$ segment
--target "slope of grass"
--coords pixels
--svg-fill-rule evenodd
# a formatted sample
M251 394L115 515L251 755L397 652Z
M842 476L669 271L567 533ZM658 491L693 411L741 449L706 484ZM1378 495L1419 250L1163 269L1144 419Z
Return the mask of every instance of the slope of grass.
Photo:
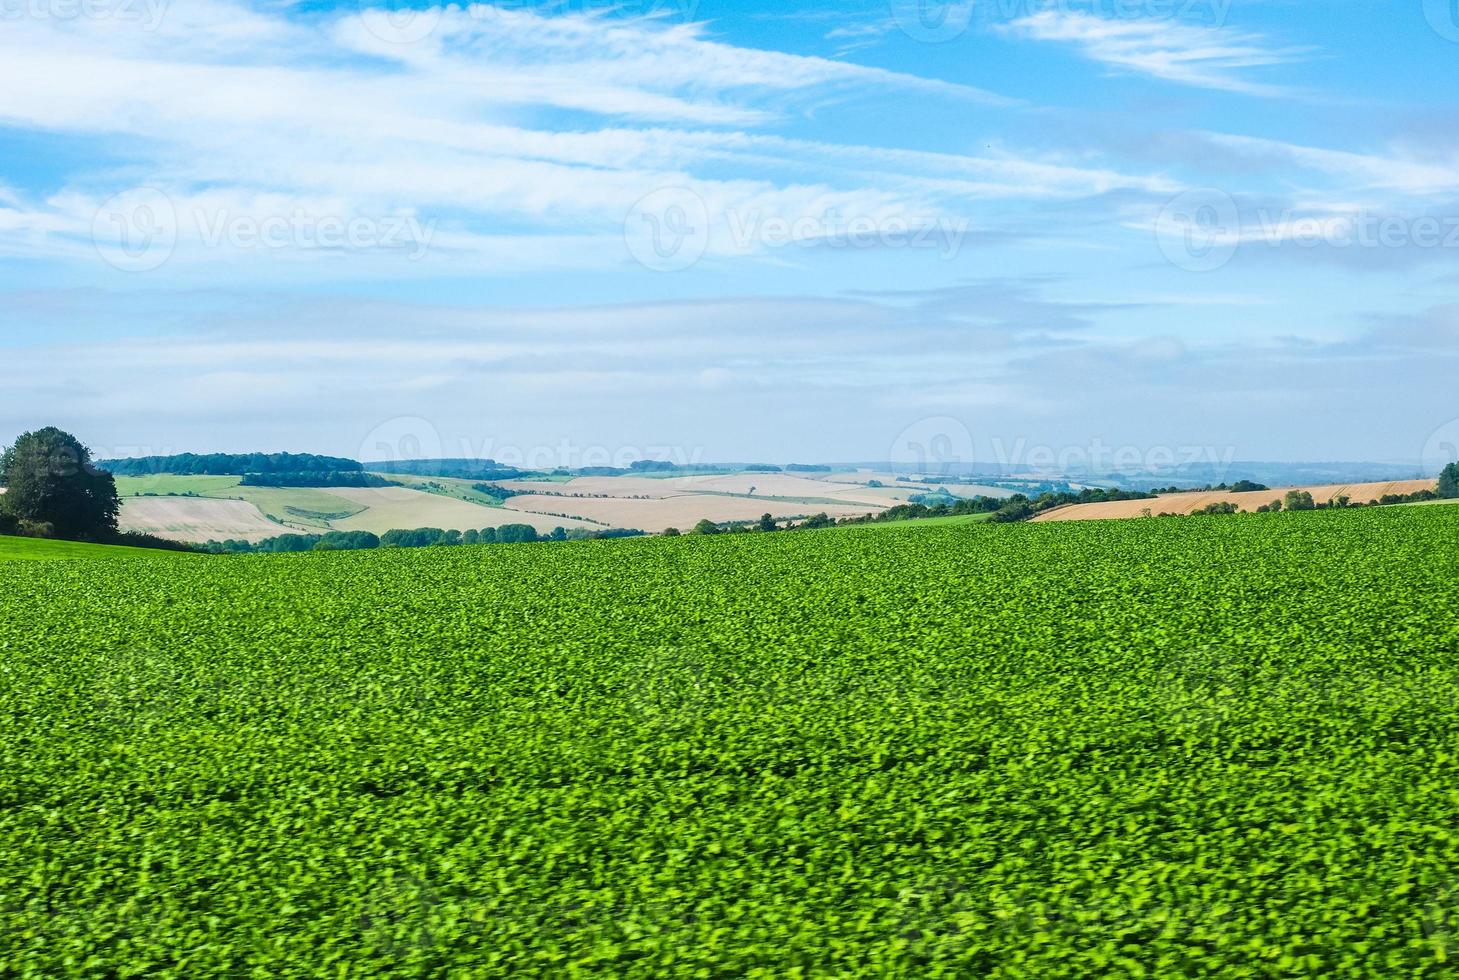
M174 556L178 553L139 548L6 536L0 536L0 562L17 561L44 561L61 559Z
M176 561L0 564L0 976L1021 977L1447 977L1459 960L1459 508L1427 507L1156 521L886 528L837 534L793 533L196 560L180 575Z
M184 476L161 474L152 476L134 477L122 476L114 478L118 492L122 497L148 495L165 496L169 494L214 495L240 485L241 476Z
M836 530L849 530L858 528L895 529L907 529L954 526L984 523L992 517L992 513L980 513L978 514L932 517L901 521L871 522L862 524L838 525Z

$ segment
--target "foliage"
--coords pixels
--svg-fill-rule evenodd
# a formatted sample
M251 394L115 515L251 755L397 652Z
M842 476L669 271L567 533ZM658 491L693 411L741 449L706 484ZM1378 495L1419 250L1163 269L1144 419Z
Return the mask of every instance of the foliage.
M282 471L263 473L248 473L243 476L240 485L246 487L288 487L311 488L326 487L379 488L393 485L389 481L377 475L355 470L314 470L310 471Z
M52 426L23 434L0 455L0 481L8 490L0 499L0 511L11 516L11 530L25 530L24 525L48 525L54 536L78 540L103 540L116 534L120 502L112 475L93 466L90 451L73 436Z
M501 480L530 475L529 471L503 465L491 459L455 459L406 460L391 462L373 462L364 465L369 472L477 480Z
M1285 508L1290 511L1302 511L1313 510L1316 506L1311 493L1305 490L1290 490L1285 494L1284 503Z
M1440 475L1437 493L1440 498L1447 499L1459 498L1459 462L1451 462L1444 469Z
M1453 975L1459 890L1459 621L1459 508L1427 507L1187 520L727 535L521 548L0 564L0 932L5 976L1126 977L1441 977Z
M472 486L473 490L498 502L502 502L516 495L516 492L491 483L477 483Z
M362 471L362 464L355 460L311 454L277 453L222 454L186 454L107 460L99 462L98 467L118 476L138 477L161 474L184 475L232 475L348 471Z

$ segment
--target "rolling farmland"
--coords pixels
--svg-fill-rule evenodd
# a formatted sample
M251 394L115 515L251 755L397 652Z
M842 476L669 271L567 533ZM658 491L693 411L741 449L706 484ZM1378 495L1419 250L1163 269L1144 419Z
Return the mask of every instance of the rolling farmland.
M0 563L0 936L0 973L11 977L319 974L621 976L1450 976L1459 953L1459 672L1459 508L1413 507L1181 521L855 528L821 532L351 553Z
M1403 495L1434 489L1435 481L1431 479L1371 483L1272 488L1266 491L1234 493L1219 491L1201 491L1161 495L1154 499L1130 500L1074 505L1046 511L1033 519L1040 522L1119 519L1140 517L1148 510L1153 516L1163 512L1190 514L1216 503L1233 503L1245 512L1254 512L1256 508L1283 499L1289 489L1309 491L1316 503L1325 503L1340 496L1348 496L1353 503L1366 504L1388 494Z
M744 473L727 475L581 477L564 480L506 480L496 484L513 495L502 502L477 489L480 481L414 476L397 477L405 485L379 488L243 486L239 477L165 475L117 479L123 499L122 529L191 542L235 538L254 542L281 534L363 530L382 535L387 530L432 527L463 531L520 522L544 534L559 526L568 529L633 528L655 533L671 526L690 527L703 518L717 523L754 521L767 511L779 521L823 512L835 518L878 513L926 490L921 485L868 486L866 474L833 474L821 479L774 473ZM975 488L1005 496L1009 491Z

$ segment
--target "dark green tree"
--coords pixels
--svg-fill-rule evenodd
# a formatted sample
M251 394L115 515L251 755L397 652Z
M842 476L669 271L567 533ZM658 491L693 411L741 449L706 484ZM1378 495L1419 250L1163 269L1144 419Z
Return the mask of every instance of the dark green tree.
M1450 462L1442 472L1439 479L1438 490L1439 497L1446 499L1452 499L1459 498L1459 462Z
M701 519L694 527L690 533L698 535L710 535L719 533L720 529L715 523L707 519Z
M1303 490L1291 490L1286 493L1284 504L1285 508L1290 511L1302 511L1315 509L1315 503L1310 492Z
M8 489L0 499L0 509L18 521L50 525L58 537L73 539L104 539L116 534L120 502L112 475L93 467L90 451L73 436L53 427L23 434L0 458L0 480Z
M771 514L767 512L762 515L757 523L757 530L764 532L773 532L779 529L774 519Z

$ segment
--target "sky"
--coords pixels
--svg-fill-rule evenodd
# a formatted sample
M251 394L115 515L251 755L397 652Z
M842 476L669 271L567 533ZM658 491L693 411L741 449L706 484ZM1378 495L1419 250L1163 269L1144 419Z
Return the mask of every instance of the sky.
M1384 460L1436 471L1459 446L1459 9L1455 0L845 0L831 5L788 0L519 0L470 6L219 0L0 0L0 442L48 423L71 429L102 456L214 451L314 451L371 459L483 456L535 465L620 465L629 460L799 462L932 458L999 465L1215 460Z

